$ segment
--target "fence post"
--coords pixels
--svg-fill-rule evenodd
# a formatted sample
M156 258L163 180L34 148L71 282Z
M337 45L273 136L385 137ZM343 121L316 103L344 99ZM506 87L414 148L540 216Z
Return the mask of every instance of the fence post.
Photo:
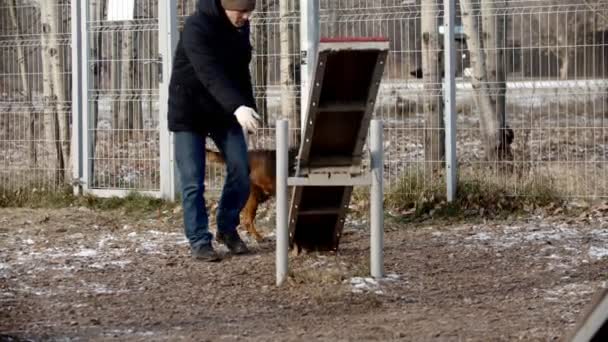
M444 61L445 75L443 84L444 112L444 121L446 130L445 139L447 197L448 202L453 202L456 194L457 180L456 136L456 124L455 71L456 64L455 55L456 48L454 42L455 6L455 0L444 0Z
M167 121L168 107L168 94L170 77L173 63L173 53L176 48L178 39L177 22L177 6L176 1L168 0L159 0L159 59L161 74L159 89L159 106L160 172L160 188L161 198L174 201L176 197L176 176L174 158L174 143L173 136L169 130Z
M300 27L301 73L301 134L303 134L310 96L309 80L313 78L312 73L316 64L316 56L320 37L319 34L319 0L300 0Z
M82 139L83 129L82 123L83 99L83 89L84 85L81 76L83 71L81 50L82 52L83 32L81 29L82 25L82 14L81 7L86 5L81 1L71 0L71 36L72 76L72 97L71 101L72 119L71 146L72 154L72 177L73 191L74 195L80 195L82 191L81 183L83 179L83 143ZM86 32L84 34L86 38Z
M282 119L276 121L276 282L277 286L282 285L287 278L288 266L289 230L288 223L288 161L289 131L288 120Z
M81 101L80 128L81 160L82 164L81 173L81 184L83 192L87 192L91 186L91 180L93 176L93 160L94 148L91 143L90 134L90 109L89 92L93 78L90 77L93 72L93 67L90 63L89 48L89 34L88 30L89 12L89 0L77 1L72 0L79 3L80 21L80 69L80 75Z
M377 279L382 278L384 274L384 257L383 253L384 243L384 233L383 184L384 155L383 144L383 125L381 120L371 120L370 127L371 173L370 204L370 270L371 276Z

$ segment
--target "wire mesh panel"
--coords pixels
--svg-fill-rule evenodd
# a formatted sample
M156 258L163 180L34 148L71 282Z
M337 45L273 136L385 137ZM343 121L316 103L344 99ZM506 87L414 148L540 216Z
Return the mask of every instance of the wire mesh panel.
M440 73L442 47L438 27L442 15L436 2L430 7L419 1L387 0L344 0L340 1L322 0L320 4L320 25L322 37L387 37L391 43L388 60L377 101L375 116L384 122L385 177L387 189L408 192L419 190L408 188L408 184L416 184L424 187L427 180L424 176L427 172L440 168L443 148L443 129L440 124L442 116L441 77ZM421 80L423 70L431 74ZM415 182L402 182L403 178L413 179ZM423 42L423 35L428 38Z
M474 178L498 183L514 195L530 194L530 186L567 196L608 197L605 111L608 105L608 0L460 0L456 2L457 13L455 39L449 47L457 50L457 152L460 179ZM389 190L412 193L442 185L444 152L443 87L443 1L427 0L320 0L320 37L386 36L390 41L390 52L374 114L385 122L385 174ZM159 147L159 31L158 0L134 0L133 18L115 18L108 12L109 0L88 0L85 30L88 81L85 128L86 186L96 191L132 190L158 192L160 186ZM71 106L70 1L2 0L0 4L0 189L14 189L26 187L56 189L71 182L69 169L78 154L71 151ZM280 117L290 118L292 145L299 144L300 70L300 9L298 0L258 0L251 27L254 54L250 69L258 108L264 119L263 126L249 142L250 148L274 148L274 121ZM211 164L208 170L208 189L221 189L223 166ZM180 29L185 17L195 12L196 0L181 0L177 2Z
M160 187L159 154L159 114L158 110L160 72L159 55L159 39L158 0L134 0L133 17L119 17L112 14L109 7L111 1L99 0L89 0L86 37L89 46L87 71L89 75L88 94L88 122L87 126L88 142L88 189L101 193L106 190L115 190L158 191Z
M70 1L5 0L0 2L0 197L5 191L26 190L56 190L71 181L69 168L70 158L70 84L71 66L70 43Z
M604 0L563 1L551 0L463 0L456 3L457 14L454 40L451 47L457 50L457 147L460 179L486 180L504 186L513 195L537 194L544 189L568 196L606 196L604 120L607 102L606 67L608 2ZM321 36L387 36L391 42L389 61L377 104L377 114L385 123L385 166L389 190L416 193L442 184L444 126L442 93L443 75L443 2L434 0L401 1L381 0L321 1Z
M608 97L608 0L520 0L514 1L494 0L480 1L460 0L462 27L467 36L466 50L460 51L470 57L461 61L468 72L458 89L458 155L461 177L483 179L499 184L515 195L539 195L543 192L552 192L565 196L595 197L608 195L606 172L606 113Z

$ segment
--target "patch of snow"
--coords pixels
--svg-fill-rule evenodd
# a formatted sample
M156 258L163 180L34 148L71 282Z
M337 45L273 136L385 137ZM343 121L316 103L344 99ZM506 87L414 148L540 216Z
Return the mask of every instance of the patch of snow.
M353 277L349 280L343 281L349 283L351 288L351 292L358 294L367 292L372 293L379 295L385 294L381 287L381 282L392 281L396 281L400 277L396 274L388 274L387 277L380 280L368 277Z
M136 248L136 252L141 252L149 254L156 254L162 255L166 254L162 252L159 247L158 244L146 241L141 243L140 248Z
M561 240L567 238L574 238L579 236L579 232L574 229L570 228L562 228L556 227L556 229L549 229L528 233L525 234L525 239L529 241L542 240L542 241L553 240Z
M11 292L0 292L0 299L3 298L15 297L15 294Z
M116 240L115 237L111 236L106 236L102 238L101 238L98 243L98 249L102 249L106 244L107 242Z
M548 301L563 301L565 297L574 297L587 295L595 292L594 287L589 284L578 284L569 284L562 286L556 287L552 289L544 291L545 295L544 299Z
M592 259L599 260L608 257L608 247L601 247L591 246L589 250L589 255Z
M130 292L127 290L120 290L116 291L108 288L106 285L98 283L91 283L87 284L83 280L82 283L86 289L96 294L118 294ZM86 290L78 290L78 292L83 292Z
M182 234L166 232L162 232L154 230L149 231L147 232L153 235L162 236L180 236L180 238Z
M471 240L486 241L494 239L494 238L491 234L484 232L482 232L468 237L464 240Z
M124 330L117 329L113 329L105 332L102 334L109 336L121 336L123 337L127 335L135 336L139 336L148 337L153 336L157 333L150 331L135 331L132 329L122 329Z
M7 275L7 271L11 269L10 265L6 264L0 263L0 278L5 278Z
M591 230L591 235L595 236L594 237L608 241L608 229L597 229L592 231Z
M89 265L89 267L99 269L103 269L109 266L117 266L121 268L122 270L127 265L131 263L131 261L127 260L117 260L113 261L105 262L100 262L94 263Z
M79 252L72 255L74 256L81 257L92 257L97 255L97 251L92 249L84 249Z

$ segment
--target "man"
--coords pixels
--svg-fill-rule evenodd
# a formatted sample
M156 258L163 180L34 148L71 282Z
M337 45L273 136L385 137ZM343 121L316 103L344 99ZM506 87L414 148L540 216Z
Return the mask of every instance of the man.
M208 219L204 198L205 154L205 137L210 136L224 157L227 173L217 212L217 240L224 243L233 254L245 254L249 250L237 233L240 212L247 200L250 189L246 139L245 134L254 132L259 127L259 117L256 112L249 68L252 50L249 39L249 20L255 5L255 0L199 0L196 13L186 20L176 51L169 89L169 129L174 132L176 160L182 186L183 215L185 233L190 243L192 256L198 260L215 261L221 259L212 246L213 235L209 232Z

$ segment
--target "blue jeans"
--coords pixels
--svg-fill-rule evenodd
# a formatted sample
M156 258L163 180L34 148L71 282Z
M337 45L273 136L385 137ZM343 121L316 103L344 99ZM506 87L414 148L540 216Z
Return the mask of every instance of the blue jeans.
M205 151L205 136L196 132L175 132L175 155L181 183L184 226L185 233L192 248L211 243L213 236L209 231L208 215L204 197L204 187L206 156ZM210 136L222 154L226 164L226 177L217 211L217 224L218 232L227 233L235 232L240 222L239 213L246 204L250 191L249 168L246 143L241 126L233 125L229 129L211 133Z

